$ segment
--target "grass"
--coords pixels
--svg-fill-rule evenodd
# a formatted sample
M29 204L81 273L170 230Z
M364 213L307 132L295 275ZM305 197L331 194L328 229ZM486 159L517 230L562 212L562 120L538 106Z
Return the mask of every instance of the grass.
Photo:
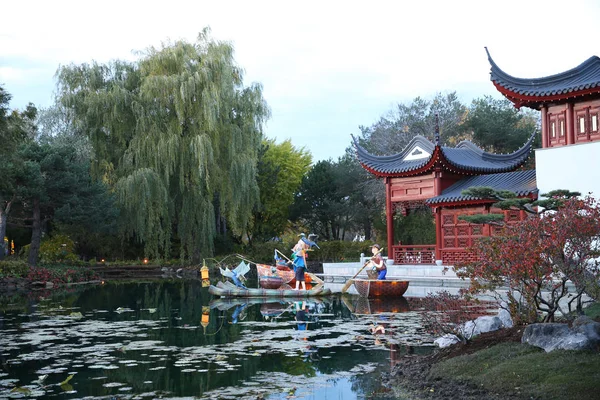
M585 315L592 319L596 320L600 318L600 302L596 302L583 309L585 310L584 311Z
M433 366L430 373L433 378L452 379L469 382L496 393L515 393L527 398L554 399L598 399L598 383L600 379L600 356L597 352L579 351L564 351L560 350L549 353L535 347L513 342L499 344L472 354L456 357L439 363Z

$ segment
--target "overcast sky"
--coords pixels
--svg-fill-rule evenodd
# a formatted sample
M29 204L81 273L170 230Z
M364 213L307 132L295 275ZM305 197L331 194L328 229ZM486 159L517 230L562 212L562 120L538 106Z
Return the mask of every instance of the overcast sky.
M350 134L359 132L358 125L370 125L399 102L409 102L417 96L431 98L437 92L456 91L464 103L484 95L500 96L489 80L489 65L483 46L488 47L496 63L506 72L517 77L542 77L574 67L593 55L600 55L600 2L596 1L421 1L301 1L163 1L159 2L119 0L89 1L5 1L0 7L0 82L13 97L11 108L23 108L29 101L42 108L52 103L55 84L54 75L59 65L116 59L135 59L133 51L159 45L167 39L193 41L204 26L211 26L213 38L233 42L237 62L246 70L245 83L260 82L264 87L264 95L273 113L266 127L266 135L279 141L290 138L295 146L308 148L315 161L330 158L336 160L350 143Z

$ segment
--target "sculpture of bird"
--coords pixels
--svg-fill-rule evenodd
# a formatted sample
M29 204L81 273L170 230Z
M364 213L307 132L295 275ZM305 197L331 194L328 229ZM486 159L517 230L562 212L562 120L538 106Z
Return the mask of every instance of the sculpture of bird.
M241 261L239 265L233 270L229 270L227 267L224 269L220 268L221 274L226 277L230 278L236 286L245 289L247 289L243 283L246 279L244 275L250 271L250 266L243 261Z

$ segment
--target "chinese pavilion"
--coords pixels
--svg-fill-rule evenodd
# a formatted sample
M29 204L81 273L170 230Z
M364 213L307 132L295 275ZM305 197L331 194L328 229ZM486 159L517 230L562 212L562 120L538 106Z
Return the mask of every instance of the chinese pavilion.
M525 106L537 110L541 110L542 134L542 148L548 148L600 140L599 120L600 115L600 58L593 56L578 66L570 70L551 76L533 79L515 78L501 70L491 57L486 47L487 56L491 66L491 80L497 89L518 108Z
M487 56L491 67L490 75L491 80L497 89L517 107L527 107L541 111L542 149L536 149L536 182L541 194L556 189L567 189L600 196L600 130L600 58L593 56L574 68L551 76L531 79L516 78L502 71L491 57L486 47Z
M489 226L469 223L458 219L459 215L487 213L504 213L506 222L518 221L526 217L520 211L505 211L492 208L494 201L463 196L460 191L473 186L491 186L498 190L511 190L521 196L537 197L535 170L516 171L527 159L532 149L533 135L523 147L511 154L494 154L486 152L469 141L463 141L455 147L442 146L439 142L439 134L436 129L435 144L422 136L417 136L411 140L402 152L389 156L379 156L368 153L354 138L354 144L358 160L365 169L374 175L384 179L386 194L386 213L388 258L398 264L432 264L439 259L446 265L452 265L458 261L467 260L472 256L466 250L474 239L494 233ZM406 212L420 204L428 204L433 211L436 229L436 246L407 246L394 243L393 218L396 211Z

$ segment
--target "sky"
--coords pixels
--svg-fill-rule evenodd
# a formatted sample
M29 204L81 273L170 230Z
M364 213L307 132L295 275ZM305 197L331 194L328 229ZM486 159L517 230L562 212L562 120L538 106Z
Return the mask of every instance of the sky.
M464 103L485 95L500 96L489 79L490 68L485 51L485 45L501 69L515 77L536 78L562 72L578 65L593 55L600 55L600 2L591 0L551 1L504 0L500 1L333 1L227 1L223 0L161 1L105 0L101 2L52 0L32 0L0 3L0 83L13 97L10 107L22 109L31 101L38 107L51 106L56 85L55 74L59 65L78 64L94 61L102 63L117 59L136 60L136 52L172 40L194 41L203 27L210 26L214 39L232 42L236 61L245 71L244 83L258 82L263 85L264 96L273 113L265 128L266 136L280 142L289 138L295 146L310 151L314 161L329 159L337 160L351 143L350 135L360 133L359 126L369 126L399 103L408 103L418 96L429 99L439 92L456 92Z

